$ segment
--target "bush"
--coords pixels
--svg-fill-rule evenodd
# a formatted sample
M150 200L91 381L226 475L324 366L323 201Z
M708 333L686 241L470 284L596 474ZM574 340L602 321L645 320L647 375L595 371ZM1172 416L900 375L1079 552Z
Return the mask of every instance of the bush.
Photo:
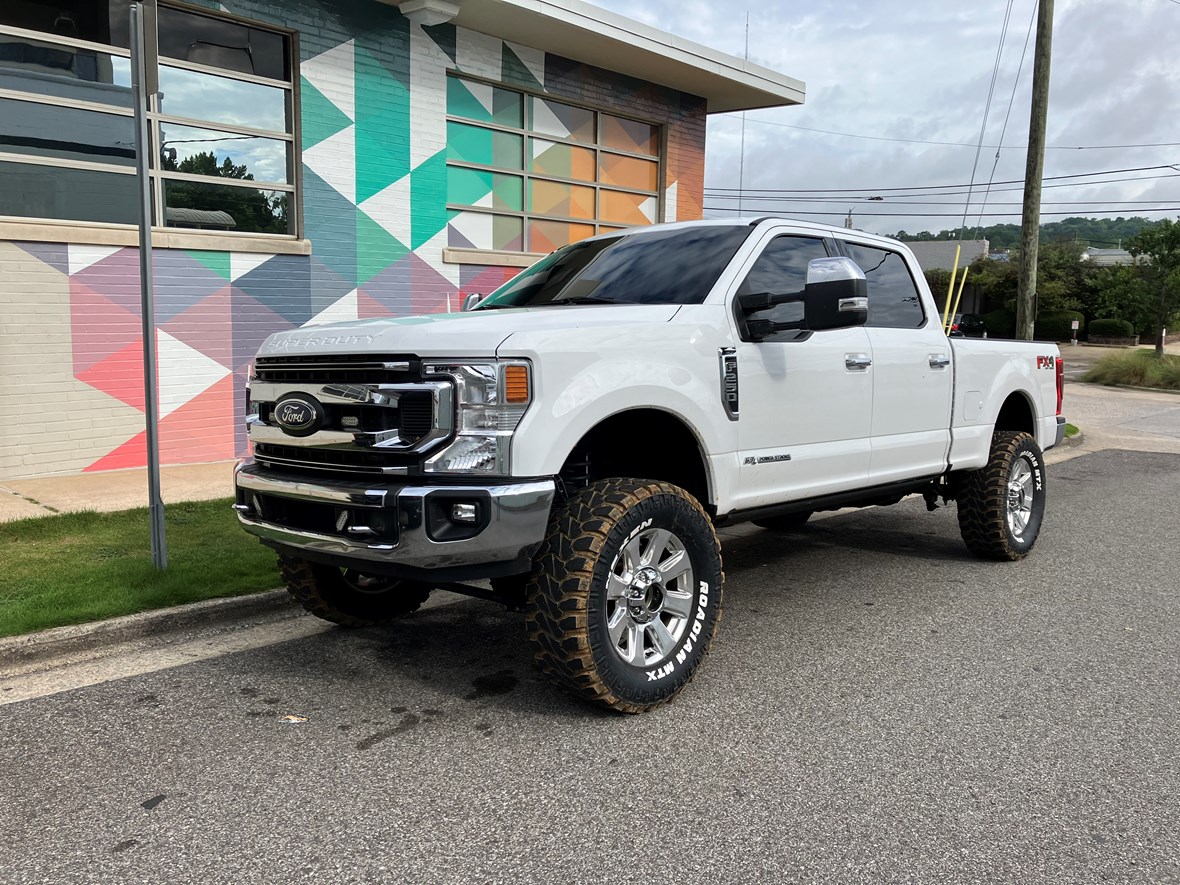
M1152 350L1141 349L1108 354L1097 361L1083 377L1083 381L1112 385L1120 384L1176 390L1180 390L1180 357L1168 354L1159 359Z
M1084 317L1081 312L1070 310L1045 313L1038 317L1034 332L1034 337L1040 340L1065 341L1070 340L1073 336L1072 321L1079 320L1079 334L1085 327Z
M1014 312L1006 308L1002 308L990 312L981 316L990 338L1013 338L1015 334L1016 317Z
M1134 327L1130 322L1120 319L1109 318L1107 319L1094 319L1089 325L1089 332L1090 336L1117 338L1129 338L1135 335Z

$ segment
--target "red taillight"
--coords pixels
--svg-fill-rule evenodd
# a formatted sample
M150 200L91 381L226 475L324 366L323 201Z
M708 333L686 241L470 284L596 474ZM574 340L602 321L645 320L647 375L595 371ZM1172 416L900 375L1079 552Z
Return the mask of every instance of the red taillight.
M960 325L956 324L952 324L951 329L951 331L958 331Z
M1061 415L1061 401L1062 397L1066 391L1066 362L1058 356L1057 361L1057 414Z

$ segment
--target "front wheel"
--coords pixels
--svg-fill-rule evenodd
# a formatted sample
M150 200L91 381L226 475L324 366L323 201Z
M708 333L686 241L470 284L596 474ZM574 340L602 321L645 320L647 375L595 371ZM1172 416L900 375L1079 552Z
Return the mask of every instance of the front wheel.
M369 575L350 569L343 569L281 554L279 559L280 573L289 593L311 614L345 627L356 628L383 624L416 611L427 600L432 588L420 583L382 576Z
M996 432L993 437L989 461L983 468L964 474L958 490L958 517L962 538L972 553L981 558L1012 561L1024 558L1033 547L1042 524L1046 497L1045 471L1042 453L1031 434L1023 432Z
M555 513L531 574L526 619L537 662L552 681L591 702L626 713L645 712L668 701L688 684L707 653L721 614L723 578L719 544L709 517L693 497L680 488L667 483L636 479L611 479L597 482L578 493Z

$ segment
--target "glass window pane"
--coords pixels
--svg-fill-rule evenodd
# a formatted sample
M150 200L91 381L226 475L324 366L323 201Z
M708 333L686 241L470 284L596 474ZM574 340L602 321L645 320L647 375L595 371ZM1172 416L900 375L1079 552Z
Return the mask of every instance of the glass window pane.
M658 156L659 131L657 126L604 114L600 114L600 144L613 149L653 156Z
M770 242L758 258L738 290L739 294L752 293L793 294L802 292L806 284L809 260L827 257L827 252L822 239L793 236L779 236ZM798 302L779 305L767 311L760 312L757 316L777 322L796 322L803 319L803 303Z
M508 169L522 170L523 136L496 131L462 123L447 122L447 159Z
M249 136L185 126L168 122L160 122L160 168L171 171L283 183L288 183L288 142L256 136Z
M523 179L517 176L454 166L447 166L447 203L515 211L521 211L523 202Z
M523 219L519 217L495 215L489 213L448 210L448 246L454 248L470 248L503 251L522 251L522 243Z
M197 183L185 181L165 180L166 226L244 232L283 234L291 233L288 193L225 185Z
M523 96L519 93L485 84L448 77L447 114L482 122L493 122L507 127L521 128L523 124L522 116Z
M566 245L593 236L595 232L594 225L530 219L528 226L528 252L547 253Z
M0 88L8 89L75 100L131 107L129 59L89 50L77 49L0 33Z
M599 183L638 190L658 191L658 166L656 162L602 152L599 157Z
M166 114L282 132L291 131L288 120L287 89L245 82L224 77L161 65L158 70L161 95L160 110Z
M70 160L85 160L131 167L135 164L134 127L132 117L0 98L0 151L19 153Z
M550 176L574 179L590 182L595 182L595 156L592 150L567 144L557 143L534 138L530 139L531 171Z
M530 179L530 188L529 211L533 213L571 218L593 220L595 216L595 192L593 188L535 179Z
M629 225L642 225L654 223L656 219L656 198L651 196L606 190L600 190L599 195L599 218L603 221Z
M129 47L128 0L1 0L0 5L0 24L44 32L48 34L119 46L125 48Z
M553 101L530 97L532 129L539 133L559 138L567 138L593 145L595 140L593 111Z
M161 56L213 67L280 80L289 80L290 66L286 36L248 25L163 6L158 7L158 30L159 52Z
M20 163L0 162L0 215L46 219L69 220L125 224L138 224L139 207L136 177L132 175Z
M845 247L851 257L864 271L868 285L869 308L868 325L877 327L914 328L921 326L925 318L917 289L903 258L899 253L846 242Z

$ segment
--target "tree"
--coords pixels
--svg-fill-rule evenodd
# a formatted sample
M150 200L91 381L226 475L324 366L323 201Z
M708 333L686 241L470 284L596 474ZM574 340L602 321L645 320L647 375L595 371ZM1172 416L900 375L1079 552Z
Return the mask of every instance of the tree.
M267 192L243 187L228 187L211 183L207 185L187 181L167 180L166 204L172 208L190 208L211 211L224 211L232 217L237 231L289 234L286 193L268 197ZM245 164L234 164L228 156L219 164L213 152L198 152L178 162L164 154L160 166L165 170L218 178L253 180Z
M1169 219L1155 226L1143 230L1128 241L1126 247L1136 259L1135 267L1143 281L1145 293L1145 304L1153 323L1156 340L1155 347L1157 357L1163 357L1165 328L1180 315L1180 224Z

